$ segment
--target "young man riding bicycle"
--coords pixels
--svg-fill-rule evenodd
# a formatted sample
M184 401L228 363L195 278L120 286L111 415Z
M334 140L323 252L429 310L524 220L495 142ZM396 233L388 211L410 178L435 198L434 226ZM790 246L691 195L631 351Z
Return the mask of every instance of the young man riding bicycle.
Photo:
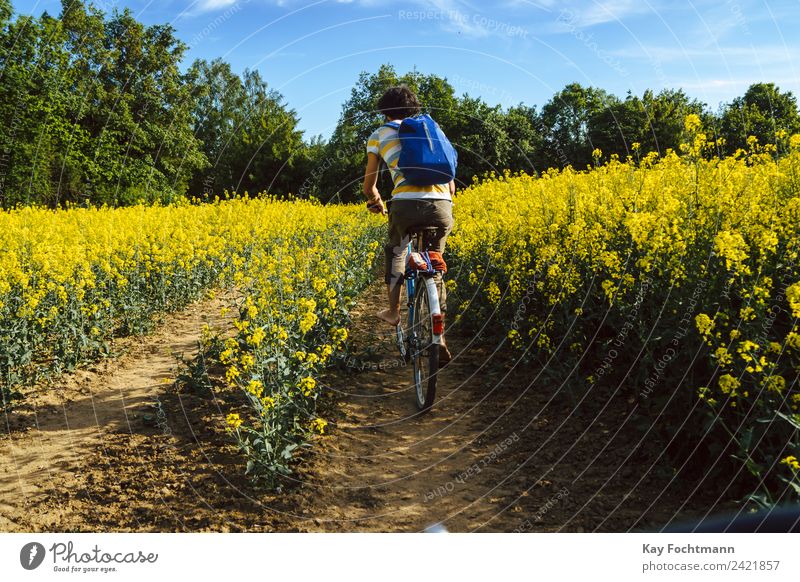
M430 250L443 253L447 236L453 227L452 206L452 197L455 192L455 182L451 179L447 184L413 185L398 166L401 150L399 124L405 119L417 116L422 109L416 96L405 84L388 89L378 102L378 109L384 116L387 123L378 128L369 138L367 144L367 163L363 188L371 212L386 214L387 210L377 187L377 182L381 159L385 162L391 174L393 188L388 210L388 240L385 246L385 281L387 285L388 307L375 315L393 327L400 323L400 296L405 274L406 249L409 242L408 228L423 226L437 227L436 233L428 241ZM439 358L440 363L445 364L451 357L442 336ZM439 279L442 312L445 308L446 294L444 287Z

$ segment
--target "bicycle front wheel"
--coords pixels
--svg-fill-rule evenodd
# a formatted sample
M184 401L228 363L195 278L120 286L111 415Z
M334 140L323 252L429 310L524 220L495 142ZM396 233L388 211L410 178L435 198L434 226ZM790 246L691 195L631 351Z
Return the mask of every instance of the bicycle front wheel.
M439 344L434 342L433 314L431 308L430 287L420 280L415 293L413 319L410 334L410 354L413 367L413 375L416 405L420 411L428 410L432 405L435 398L439 356Z

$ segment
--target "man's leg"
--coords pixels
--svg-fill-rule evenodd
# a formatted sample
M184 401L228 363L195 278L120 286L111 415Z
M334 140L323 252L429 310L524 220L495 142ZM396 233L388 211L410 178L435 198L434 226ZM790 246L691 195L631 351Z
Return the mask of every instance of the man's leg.
M385 281L387 285L388 308L377 312L377 317L391 325L397 325L400 321L400 298L405 272L405 256L409 239L405 234L406 225L403 221L402 211L398 218L397 211L397 202L392 205L389 214L389 224L388 241L384 248L385 258Z
M398 325L400 321L400 296L402 288L402 284L387 284L387 292L389 307L378 312L377 315L380 319L392 325Z

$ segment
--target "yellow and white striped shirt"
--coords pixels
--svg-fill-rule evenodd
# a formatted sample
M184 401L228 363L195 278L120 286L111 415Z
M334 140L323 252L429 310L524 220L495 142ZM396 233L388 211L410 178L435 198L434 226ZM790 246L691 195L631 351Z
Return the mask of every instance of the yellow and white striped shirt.
M451 200L448 184L421 186L408 184L402 173L397 167L401 149L398 129L388 126L381 126L370 135L367 144L367 152L375 154L387 163L394 186L392 193L392 199L408 199Z

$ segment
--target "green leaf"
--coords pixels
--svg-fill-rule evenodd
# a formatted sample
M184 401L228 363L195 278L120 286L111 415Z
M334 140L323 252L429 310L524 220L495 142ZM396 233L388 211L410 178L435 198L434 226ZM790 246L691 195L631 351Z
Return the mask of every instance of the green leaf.
M781 418L785 420L796 429L800 429L800 415L792 415L791 417L779 411L776 411L776 415Z

